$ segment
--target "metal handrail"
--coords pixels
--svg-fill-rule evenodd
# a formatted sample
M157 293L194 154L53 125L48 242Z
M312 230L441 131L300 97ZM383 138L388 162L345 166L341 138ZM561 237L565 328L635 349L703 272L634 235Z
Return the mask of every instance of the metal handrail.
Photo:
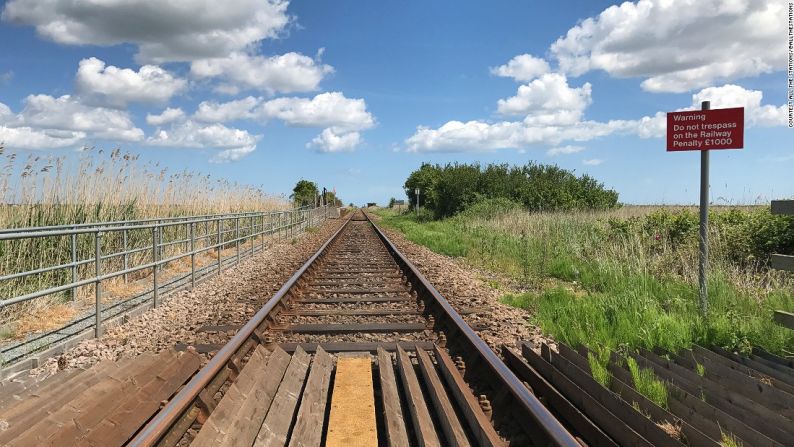
M76 224L62 224L49 226L0 228L0 234L16 232L32 232L54 230L64 229L89 228L94 228L103 226L133 224L156 222L162 222L201 219L208 219L221 217L226 218L244 217L252 215L259 215L271 213L279 213L311 209L308 205L287 210L280 210L260 212L246 212L181 216L177 216L128 220L124 220L101 222L87 222Z
M0 276L0 282L18 280L31 276L71 269L72 275L70 283L47 287L22 295L0 299L0 309L27 301L71 290L75 300L77 288L95 284L96 292L95 313L97 317L95 328L96 337L102 334L101 308L102 282L121 276L125 276L143 270L152 269L152 291L154 306L158 306L158 271L166 264L190 256L191 266L190 283L195 284L196 255L218 249L217 272L221 271L224 258L222 252L224 247L236 248L237 263L243 254L254 254L254 242L257 237L279 234L285 239L290 234L321 222L328 216L328 206L314 208L303 207L281 211L258 212L230 215L213 215L202 218L143 219L136 222L156 222L121 226L116 222L87 228L75 228L67 225L65 229L51 229L55 227L42 227L38 230L6 232L0 235L0 241L52 237L71 236L73 261ZM124 231L124 249L106 254L100 252L102 236L119 231ZM88 259L77 259L75 248L77 235L93 234L94 256ZM130 230L151 230L151 245L140 247L127 247L127 235ZM128 256L142 252L152 252L151 261L132 266L128 266ZM94 274L90 277L79 280L77 267L94 264ZM178 240L162 240L163 229L183 226L184 230L175 231ZM123 266L109 272L103 272L108 260L123 257ZM181 247L189 244L189 248L168 256L163 256L164 249L172 246ZM196 224L206 224L205 234L196 234ZM228 230L222 227L229 222L234 222L234 228ZM249 220L246 226L240 226L240 219ZM250 246L243 249L242 245L250 239ZM212 232L209 228L210 223L218 231ZM227 239L228 233L234 233L233 237ZM184 238L184 233L189 233L190 237ZM197 241L206 242L200 246ZM264 237L260 241L264 247Z

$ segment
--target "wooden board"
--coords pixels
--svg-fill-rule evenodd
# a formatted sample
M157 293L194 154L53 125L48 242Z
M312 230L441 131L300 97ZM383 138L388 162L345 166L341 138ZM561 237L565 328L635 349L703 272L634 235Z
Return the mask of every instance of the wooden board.
M437 447L441 445L424 398L422 394L421 388L411 361L406 352L398 347L397 354L397 364L406 397L407 404L412 420L415 434L419 445L423 447Z
M28 426L26 431L13 440L14 445L24 446L31 445L73 445L74 439L81 436L84 431L97 425L108 414L114 412L123 401L120 397L132 394L138 391L141 383L164 366L168 367L176 354L171 351L165 351L158 356L150 355L139 356L125 368L117 368L102 376L100 380L73 397L50 413L38 416L35 423Z
M362 323L360 324L297 324L289 326L285 329L285 332L292 333L332 333L336 334L343 333L390 333L395 332L400 333L424 331L427 328L425 323Z
M235 415L234 420L222 445L229 447L235 447L241 445L249 446L253 444L287 369L291 359L290 355L277 347L270 355L265 365L250 371L256 378L256 382L251 391ZM257 350L266 351L264 347L258 345Z
M415 298L408 296L402 295L400 296L372 296L356 297L358 296L348 297L322 298L318 298L296 299L290 303L303 304L329 304L352 303L366 303L389 302L402 302L415 301Z
M794 314L779 310L774 311L774 320L777 324L793 330L794 330ZM794 256L792 256L792 271L794 271Z
M299 348L293 355L276 394L254 442L254 447L273 447L286 445L288 435L297 407L298 400L305 382L311 356Z
M794 215L794 200L772 200L771 203L771 213L781 215Z
M391 355L383 348L379 347L377 352L381 390L381 395L384 414L387 442L390 447L401 447L409 445L408 436L401 406L399 393L394 372Z
M121 446L153 415L158 411L161 402L167 399L199 369L202 360L198 355L191 353L183 353L176 357L175 362L159 364L159 371L146 382L138 382L141 386L133 393L118 398L122 403L113 411L106 414L103 420L82 437L79 442L73 444L65 438L60 438L57 444L116 446ZM86 429L86 424L82 423L82 428Z
M619 445L607 435L585 415L570 401L564 396L537 371L526 362L519 353L515 352L512 348L505 346L503 350L503 354L511 370L523 381L530 386L532 391L539 399L543 399L547 407L554 412L557 417L569 427L570 427L591 446L598 447L615 447Z
M338 359L334 383L330 416L328 425L326 447L345 447L349 446L366 447L377 447L378 443L376 425L374 399L374 391L372 378L371 361L369 357L343 357Z
M367 352L376 353L379 348L383 348L387 351L392 352L396 351L398 344L403 350L412 351L419 347L423 349L432 349L433 342L416 341L418 342L337 342L311 343L282 343L278 346L289 353L293 352L299 347L303 349L307 352L313 353L321 346L325 351L330 353L347 352Z
M228 389L195 438L192 445L197 447L221 444L229 432L229 427L234 420L238 409L254 386L256 375L254 371L259 370L264 363L266 352L258 347L251 355L248 361L235 382Z
M454 447L466 447L470 446L464 430L459 420L452 404L429 356L424 350L418 349L417 356L419 363L419 367L437 414L441 427L445 434L447 443Z
M322 438L324 418L328 400L330 381L334 366L333 358L320 347L313 358L310 371L303 394L295 425L290 440L289 447L320 447Z
M771 257L771 267L775 269L787 271L794 272L794 256L789 255L773 254Z

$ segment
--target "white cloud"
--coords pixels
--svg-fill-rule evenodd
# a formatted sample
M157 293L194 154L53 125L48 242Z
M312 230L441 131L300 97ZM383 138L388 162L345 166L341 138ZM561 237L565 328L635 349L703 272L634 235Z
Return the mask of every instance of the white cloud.
M569 154L578 153L583 151L586 149L582 146L567 145L565 146L555 147L548 150L546 155L553 156L564 154Z
M702 101L710 100L712 109L739 107L745 107L745 119L748 125L768 127L787 124L787 112L785 104L778 107L770 105L761 105L763 94L760 90L748 90L736 85L728 84L718 87L712 87L704 89L693 95L692 109L700 109Z
M154 126L159 126L184 119L186 114L179 108L166 108L163 112L158 115L147 114L146 119L147 124Z
M375 125L375 118L367 111L366 102L362 99L353 99L347 98L340 92L328 92L316 95L313 99L290 97L273 99L264 103L258 108L257 113L264 119L280 119L290 125L300 127L333 127L337 134L343 131L362 130L370 128Z
M582 87L574 88L569 86L565 75L554 73L547 73L525 85L519 87L516 95L507 99L502 99L497 102L498 112L504 115L524 115L526 124L538 124L549 125L574 123L580 120L583 112L591 103L591 84L585 83Z
M238 160L246 156L255 150L257 146L245 146L243 147L223 150L211 158L209 162L218 163L226 163Z
M77 94L81 97L82 102L89 104L122 108L129 103L137 102L144 103L165 103L174 95L184 90L187 86L187 82L156 66L150 65L144 65L137 71L127 68L123 69L113 66L108 66L101 60L93 57L80 61L78 70L75 80Z
M585 165L592 166L596 166L600 165L605 161L601 159L585 159L581 162Z
M269 57L248 54L241 52L235 52L220 58L196 60L191 65L191 73L198 78L218 78L225 82L218 87L221 92L235 94L241 90L254 89L272 94L276 92L287 93L312 91L317 90L320 82L326 75L333 72L333 68L307 56L292 52L281 55Z
M1 16L5 21L34 26L40 36L62 44L77 45L112 45L130 43L138 46L137 60L142 63L160 63L168 61L185 61L224 56L232 52L242 50L263 39L276 37L291 22L287 12L288 0L197 0L193 1L171 0L113 0L91 1L57 0L12 0L6 3Z
M47 95L30 95L24 101L23 111L5 123L10 127L29 127L34 129L84 132L88 138L93 138L128 141L140 141L143 137L143 131L135 126L127 112L108 108L88 106L77 101L73 96L65 95L57 98Z
M10 83L11 81L14 77L14 73L11 69L2 73L0 73L0 85L4 85Z
M517 121L504 121L492 123L477 120L464 123L459 121L450 121L436 129L420 126L414 134L405 141L408 151L415 152L445 151L449 152L488 151L499 149L522 149L538 144L557 146L563 142L570 141L583 142L614 134L635 135L641 138L663 138L666 132L666 112L656 112L655 114L631 120L610 120L606 122L587 120L579 120L575 122L558 121L550 124L540 122L536 119ZM748 127L782 125L786 125L785 106L761 105L762 95L761 91L751 91L735 85L726 85L719 87L705 89L693 95L692 108L699 108L701 99L714 99L713 108L744 106L746 119Z
M5 147L15 149L34 149L59 148L78 145L76 144L87 136L84 132L80 132L34 129L30 127L8 127L0 124L0 143Z
M588 71L600 69L616 77L645 77L642 86L645 90L657 92L681 92L710 85L719 80L725 81L785 69L785 54L780 49L780 38L785 34L784 3L778 0L641 0L635 3L629 2L608 7L597 16L586 19L571 29L551 46L551 52L557 59L562 70L568 74L579 75Z
M206 148L221 149L222 151L213 157L213 161L223 162L236 160L254 151L257 143L261 139L261 135L252 135L246 130L230 128L220 124L204 125L191 120L173 124L167 129L160 129L147 139L146 143L153 146L159 146L189 148Z
M12 114L11 109L6 105L0 102L0 125L13 115Z
M209 122L224 122L237 120L254 118L253 109L261 103L261 99L250 96L245 98L222 103L211 101L204 101L199 104L198 110L194 113L194 118L200 121Z
M520 82L527 82L541 75L548 73L550 69L548 62L541 58L537 58L528 54L521 54L511 59L507 64L496 67L491 67L490 72L494 75L502 77L509 77Z
M307 147L317 147L320 152L349 152L354 151L356 147L360 144L361 140L360 133L355 131L338 133L330 128L326 128L316 137L311 142L307 144Z

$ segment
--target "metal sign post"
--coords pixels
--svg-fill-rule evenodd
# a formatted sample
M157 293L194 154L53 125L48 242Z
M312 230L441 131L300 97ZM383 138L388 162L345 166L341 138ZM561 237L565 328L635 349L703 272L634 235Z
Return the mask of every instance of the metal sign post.
M709 150L702 150L701 155L700 200L699 255L699 304L702 316L706 316L708 311L708 294L707 279L708 257L708 218L709 196ZM701 105L701 110L710 110L710 101L703 101Z
M416 212L418 216L419 210L419 205L420 189L418 188L415 189L416 201Z
M703 101L700 111L671 112L667 114L667 151L672 152L697 150L701 152L700 199L699 254L699 307L702 315L706 317L708 310L708 289L707 284L708 262L708 219L709 197L709 161L710 150L725 149L743 149L744 131L744 108L735 108L711 110L709 101Z

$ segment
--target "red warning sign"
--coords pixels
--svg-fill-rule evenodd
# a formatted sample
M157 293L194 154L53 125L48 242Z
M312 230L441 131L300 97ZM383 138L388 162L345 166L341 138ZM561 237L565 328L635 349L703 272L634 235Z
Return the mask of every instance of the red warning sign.
M667 113L667 151L695 151L725 149L743 149L744 125L744 108L729 108L723 109L677 112Z

